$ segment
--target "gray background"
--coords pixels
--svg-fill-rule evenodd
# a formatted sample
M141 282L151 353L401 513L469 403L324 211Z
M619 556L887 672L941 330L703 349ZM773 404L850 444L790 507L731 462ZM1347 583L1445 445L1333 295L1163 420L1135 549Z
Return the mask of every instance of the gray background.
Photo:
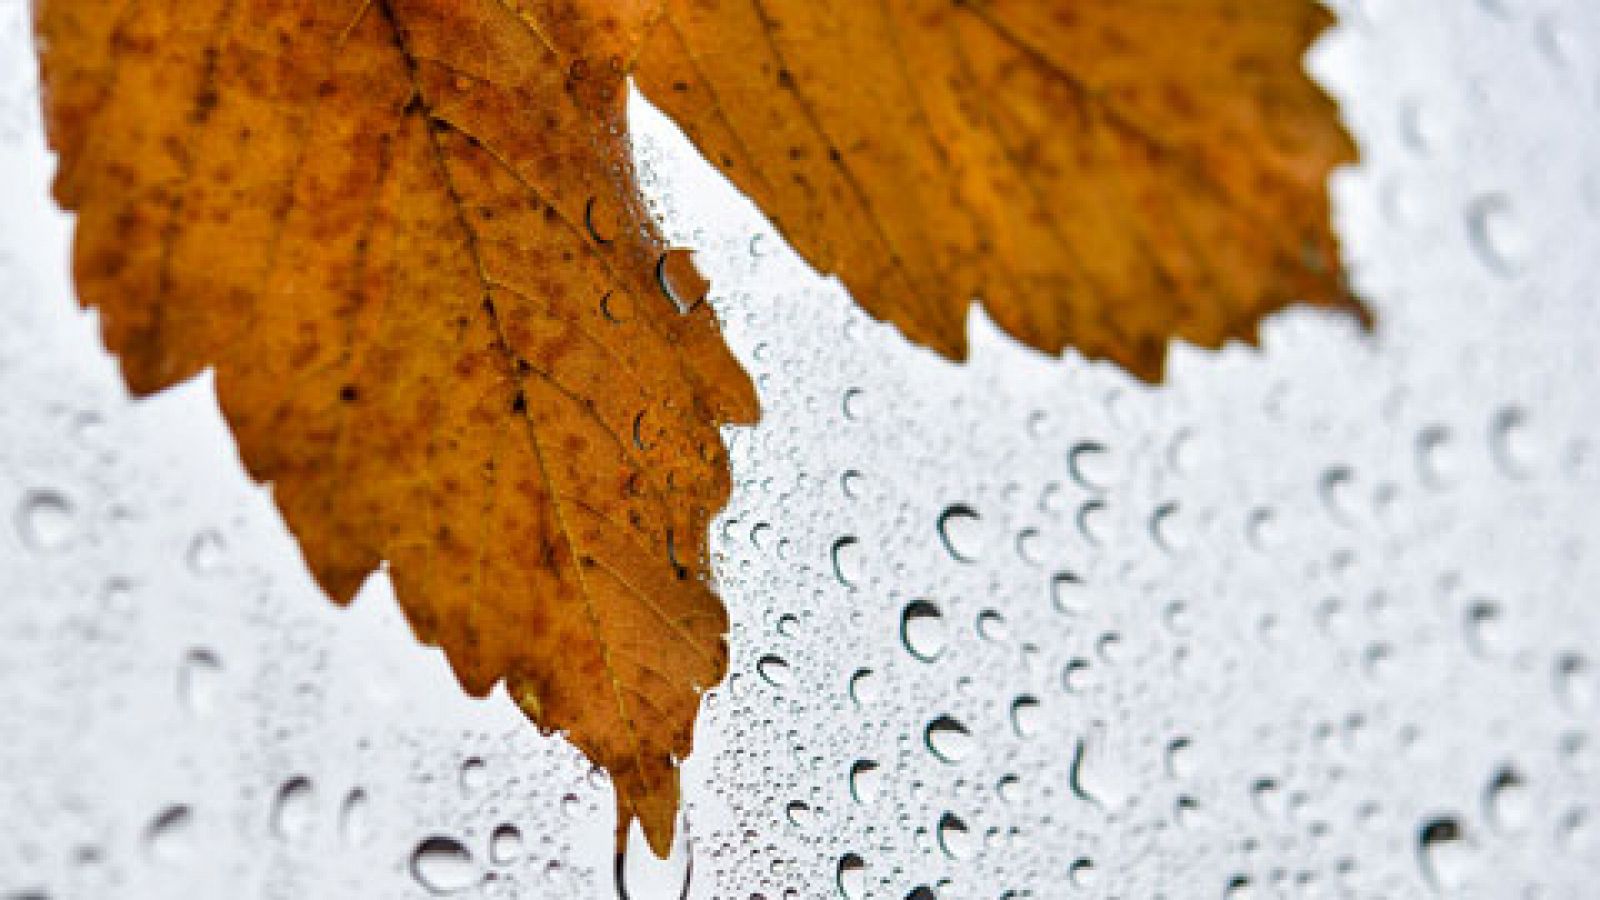
M1600 444L1596 444L1600 193L1600 5L1589 0L1345 0L1343 24L1314 50L1310 68L1342 101L1366 160L1333 184L1350 267L1383 321L1375 337L1329 316L1291 312L1268 325L1262 350L1176 351L1167 387L1152 390L1074 356L1049 360L1009 342L976 312L971 364L942 362L857 312L835 282L814 275L661 117L641 107L639 153L672 234L702 250L733 347L756 377L766 414L759 428L730 430L736 491L715 529L716 575L733 620L731 677L709 696L685 775L686 838L664 864L631 846L625 867L632 896L721 898L904 897L923 886L939 897L1381 897L1582 898L1600 896L1600 609ZM315 590L264 491L244 478L206 378L148 401L130 402L65 276L70 221L50 206L24 0L0 2L0 898L611 897L611 788L568 745L529 728L501 691L480 701L461 695L438 652L413 641L381 576L346 611Z

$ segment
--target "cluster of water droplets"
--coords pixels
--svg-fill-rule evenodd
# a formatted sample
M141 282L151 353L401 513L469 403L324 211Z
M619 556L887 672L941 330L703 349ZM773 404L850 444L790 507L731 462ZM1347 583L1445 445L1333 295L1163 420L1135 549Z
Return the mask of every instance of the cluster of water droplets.
M346 611L331 607L311 583L265 492L244 480L205 379L152 401L129 403L65 281L66 222L48 212L46 157L32 111L8 139L4 87L25 83L25 2L0 0L0 185L27 185L0 220L0 768L0 898L224 896L545 897L885 898L1581 896L1600 874L1600 617L1589 595L1600 580L1595 379L1597 193L1593 171L1600 8L1572 2L1346 0L1346 24L1315 51L1312 67L1344 102L1366 162L1336 179L1340 223L1356 278L1382 319L1375 338L1330 318L1293 313L1267 325L1263 350L1175 351L1168 386L1149 390L1105 366L1039 358L973 316L973 361L954 366L907 344L809 271L666 123L639 108L643 172L670 226L712 276L730 341L757 381L765 411L759 428L728 430L736 490L712 537L719 591L731 613L729 678L706 694L673 855L654 860L637 833L614 861L611 785L557 736L538 736L502 694L465 699L436 651L416 646L380 577Z

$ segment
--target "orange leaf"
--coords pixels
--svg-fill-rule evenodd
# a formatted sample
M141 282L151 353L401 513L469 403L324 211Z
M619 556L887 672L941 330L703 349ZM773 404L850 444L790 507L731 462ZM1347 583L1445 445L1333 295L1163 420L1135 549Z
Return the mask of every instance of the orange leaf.
M544 729L561 729L615 780L620 832L637 815L659 853L669 845L677 803L676 760L688 755L700 691L719 682L726 669L726 614L707 584L706 527L730 488L718 423L752 421L758 412L749 379L725 348L687 260L668 253L633 189L619 74L590 90L575 84L581 62L501 4L378 0L188 0L133 4L103 0L44 0L37 10L51 139L63 157L55 189L61 205L78 210L74 269L81 301L100 309L105 338L135 393L151 393L214 365L219 398L251 475L269 483L316 579L340 603L384 560L418 637L443 648L464 688L480 696L504 678L512 698ZM657 278L658 264L688 309L681 315ZM602 23L564 22L568 35Z
M1331 102L1302 72L1301 57L1332 17L1312 0L665 0L665 12L645 45L636 73L641 90L685 128L707 158L759 204L814 267L838 275L865 309L946 356L964 358L966 309L976 295L1004 331L1052 355L1067 347L1114 361L1144 379L1160 380L1169 342L1178 337L1213 349L1231 337L1253 341L1261 318L1296 301L1367 314L1348 291L1330 225L1325 183L1330 169L1356 155Z

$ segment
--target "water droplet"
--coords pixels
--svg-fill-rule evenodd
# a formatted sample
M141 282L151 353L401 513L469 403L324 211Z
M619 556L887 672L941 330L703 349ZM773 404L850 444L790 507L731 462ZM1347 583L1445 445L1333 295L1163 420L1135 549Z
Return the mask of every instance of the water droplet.
M1081 888L1087 888L1095 886L1098 882L1098 874L1092 861L1086 858L1079 858L1072 863L1069 869L1069 878L1072 885Z
M339 831L342 839L347 846L356 847L364 845L371 836L368 807L370 802L365 791L355 787L346 793L339 812Z
M1417 461L1420 478L1425 485L1431 488L1443 488L1455 483L1459 477L1459 461L1455 452L1451 432L1443 426L1431 426L1420 433L1417 439Z
M864 392L858 388L851 388L844 392L841 402L841 409L844 416L847 420L857 421L861 420L864 414L865 403L864 398Z
M1196 773L1198 768L1192 741L1186 738L1179 738L1170 742L1167 749L1167 769L1172 778L1185 779L1193 777Z
M192 851L193 832L195 816L188 805L174 805L167 808L157 815L145 829L143 841L146 852L153 861L164 864L176 863L188 857Z
M792 670L785 660L775 655L770 654L761 658L757 664L758 674L773 687L786 687L792 681Z
M1096 441L1086 441L1076 444L1069 452L1069 469L1074 480L1085 488L1096 491L1104 490L1110 486L1116 476L1113 456L1104 444Z
M1478 600L1471 604L1466 611L1466 631L1468 643L1474 651L1483 656L1494 655L1500 651L1505 631L1500 611L1497 605L1487 600Z
M864 707L875 703L878 698L878 681L872 669L859 669L852 675L849 685L849 692L852 699L858 706Z
M1072 791L1081 799L1110 813L1115 813L1125 805L1129 792L1120 767L1113 758L1106 723L1096 720L1089 727L1085 735L1076 741L1070 766L1069 781Z
M476 794L482 791L487 782L487 769L483 759L475 756L466 759L462 762L459 771L459 782L463 791L468 794Z
M219 657L209 648L198 647L189 649L180 665L178 673L178 696L181 706L193 715L200 716L206 715L215 709L222 688L223 670Z
M410 862L410 871L418 883L433 894L442 895L461 891L478 884L481 879L478 869L469 851L458 841L450 837L434 836L422 841L414 850Z
M499 825L491 834L489 854L492 862L498 865L506 865L522 858L524 844L522 834L516 826L507 823Z
M1016 698L1011 705L1011 719L1014 730L1018 736L1026 739L1036 736L1042 726L1044 718L1041 705L1035 697L1024 695Z
M880 766L872 760L858 760L851 767L849 778L850 789L853 799L860 803L869 803L876 799L883 783L883 773Z
M280 788L274 802L271 819L274 834L280 839L291 841L301 838L309 831L314 818L314 789L311 781L302 775L287 780Z
M940 847L946 855L953 859L965 859L970 858L975 847L975 839L964 822L960 818L949 812L944 812L937 826L937 839Z
M785 815L792 826L804 829L809 828L814 824L815 818L814 813L809 805L801 801L791 801L785 808Z
M1507 833L1515 833L1525 830L1531 817L1530 801L1525 781L1517 771L1509 767L1503 767L1492 777L1486 790L1485 803L1488 819L1495 828Z
M1454 818L1445 817L1429 821L1420 828L1418 834L1419 861L1425 878L1437 889L1443 891L1455 891L1465 884L1472 867L1472 853L1460 823Z
M835 541L832 546L831 555L834 572L840 583L846 587L854 587L861 583L860 556L860 545L857 537L845 536Z
M938 518L937 526L943 545L950 556L958 562L969 563L975 562L981 557L983 549L983 535L980 516L969 506L958 504L946 508Z
M1579 714L1587 712L1594 706L1596 695L1596 679L1592 668L1584 657L1576 654L1565 654L1557 661L1555 672L1555 689L1558 700L1567 711Z
M1492 457L1505 475L1514 478L1523 478L1532 473L1535 449L1527 414L1519 408L1508 408L1497 412L1490 425L1490 441Z
M970 754L976 742L967 728L960 722L948 716L943 716L928 724L925 730L925 742L932 755L944 762L954 764L960 763Z
M1005 618L997 611L990 609L979 613L976 623L977 633L986 640L997 643L1003 643L1009 638L1009 632Z
M841 895L849 900L860 900L865 897L867 880L865 862L859 855L851 853L843 856L839 861L837 869L837 886Z
M1530 247L1530 241L1508 197L1497 193L1478 197L1469 206L1467 213L1468 232L1474 249L1485 266L1502 276L1513 276L1520 272L1524 266Z
M1094 684L1096 679L1088 660L1077 658L1068 662L1063 669L1062 680L1064 689L1071 693L1080 693L1086 690Z
M1087 599L1084 584L1078 576L1069 572L1058 572L1052 578L1050 587L1052 602L1057 611L1071 615L1079 615L1087 610Z
M939 609L928 601L914 601L905 608L902 615L901 635L904 646L912 656L924 662L933 662L944 652L947 638L946 624Z
M225 558L226 548L223 537L217 530L208 528L200 532L193 537L186 552L186 561L192 571L200 575L208 575L219 571Z
M23 498L17 514L16 524L23 543L32 550L43 552L52 552L62 549L70 543L75 535L77 528L75 507L65 495L57 491L47 489L28 491Z

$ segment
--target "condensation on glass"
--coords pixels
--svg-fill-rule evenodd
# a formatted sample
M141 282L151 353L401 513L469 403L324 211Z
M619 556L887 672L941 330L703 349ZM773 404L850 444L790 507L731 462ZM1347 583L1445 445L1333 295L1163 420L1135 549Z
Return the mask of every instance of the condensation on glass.
M68 223L50 207L23 0L0 0L0 772L0 898L607 897L619 873L633 896L714 898L1587 897L1600 877L1600 376L1594 363L1600 331L1600 6L1584 0L1344 0L1344 22L1313 53L1313 69L1342 101L1366 159L1334 184L1351 269L1382 319L1375 337L1334 318L1296 312L1270 322L1260 350L1176 351L1168 386L1149 390L1106 367L1024 351L975 314L971 364L944 363L856 311L833 282L815 277L661 118L641 108L641 157L661 214L711 274L732 345L757 379L766 414L760 428L730 430L736 490L714 533L717 577L732 618L730 678L707 696L695 754L685 764L685 821L672 858L612 857L610 785L557 737L539 737L502 695L463 697L438 653L415 644L379 577L348 610L333 609L310 583L266 493L243 478L206 380L130 404L66 280Z

